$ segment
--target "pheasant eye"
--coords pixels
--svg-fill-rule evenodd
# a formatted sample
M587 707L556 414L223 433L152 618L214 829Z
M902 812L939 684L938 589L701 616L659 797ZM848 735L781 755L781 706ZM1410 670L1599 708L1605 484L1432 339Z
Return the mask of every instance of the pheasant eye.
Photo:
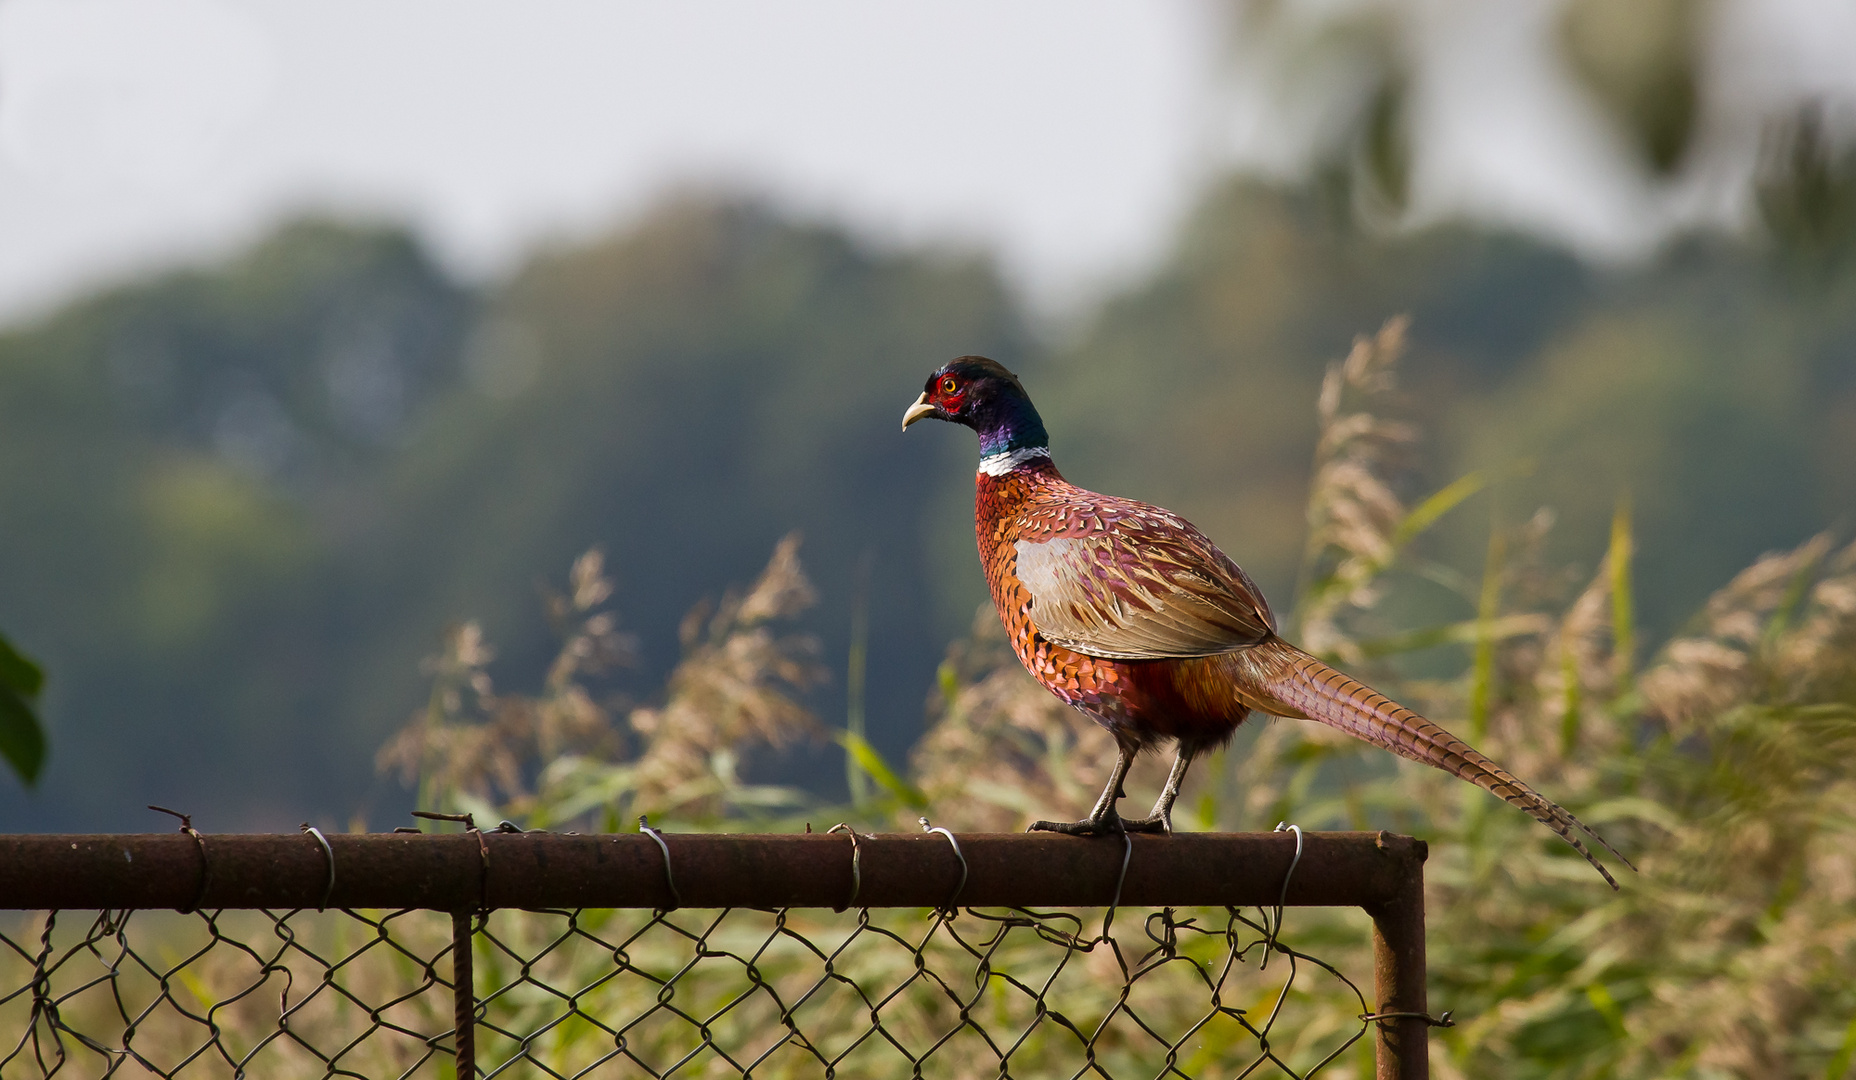
M956 392L958 385L955 379L949 377L944 380L941 387L942 393L951 395Z

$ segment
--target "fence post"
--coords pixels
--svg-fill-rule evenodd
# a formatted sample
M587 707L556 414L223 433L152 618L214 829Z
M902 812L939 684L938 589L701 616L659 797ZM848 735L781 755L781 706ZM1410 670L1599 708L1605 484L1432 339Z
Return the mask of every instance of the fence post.
M1428 1080L1428 1018L1422 853L1417 855L1394 897L1367 909L1373 920L1375 1014L1409 1014L1373 1021L1377 1080Z
M454 1000L454 1032L455 1068L457 1080L474 1080L476 1073L474 1058L474 1018L475 1010L471 920L473 913L469 911L452 912L452 945Z

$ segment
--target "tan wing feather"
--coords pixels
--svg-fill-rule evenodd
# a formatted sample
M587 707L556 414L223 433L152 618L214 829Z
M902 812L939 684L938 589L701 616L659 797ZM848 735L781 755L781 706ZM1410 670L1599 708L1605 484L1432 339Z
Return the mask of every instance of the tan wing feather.
M1206 656L1257 643L1271 632L1273 621L1254 584L1202 534L1173 531L1170 535L1128 526L1125 521L1106 523L1102 532L1016 542L1016 575L1032 597L1031 621L1046 639L1080 653L1114 659L1159 659Z

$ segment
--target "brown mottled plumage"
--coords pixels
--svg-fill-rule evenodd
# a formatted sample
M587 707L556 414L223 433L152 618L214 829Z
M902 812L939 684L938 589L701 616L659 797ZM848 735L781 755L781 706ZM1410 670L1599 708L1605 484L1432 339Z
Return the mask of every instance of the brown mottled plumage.
M1617 854L1596 832L1448 732L1282 640L1262 593L1243 571L1188 521L1159 507L1087 491L1065 481L1051 462L1044 427L1017 378L994 360L963 356L935 372L904 418L904 427L928 417L972 426L981 438L982 460L976 479L976 529L980 555L995 604L1020 661L1051 693L1100 722L1117 739L1120 757L1090 816L1074 823L1037 822L1032 828L1091 834L1124 829L1170 831L1170 812L1189 762L1202 750L1226 743L1252 711L1322 722L1407 758L1443 769L1496 795L1547 825L1585 856L1615 889L1617 883L1580 839L1581 831ZM1126 822L1114 809L1133 755L1167 738L1177 743L1177 759L1150 817Z

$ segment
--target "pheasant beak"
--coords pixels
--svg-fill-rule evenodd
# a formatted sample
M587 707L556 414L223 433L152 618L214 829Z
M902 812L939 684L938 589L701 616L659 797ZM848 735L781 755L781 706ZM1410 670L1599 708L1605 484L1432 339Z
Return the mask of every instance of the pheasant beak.
M905 412L902 425L904 430L918 420L934 415L937 410L936 406L927 401L926 393L924 392L918 398Z

